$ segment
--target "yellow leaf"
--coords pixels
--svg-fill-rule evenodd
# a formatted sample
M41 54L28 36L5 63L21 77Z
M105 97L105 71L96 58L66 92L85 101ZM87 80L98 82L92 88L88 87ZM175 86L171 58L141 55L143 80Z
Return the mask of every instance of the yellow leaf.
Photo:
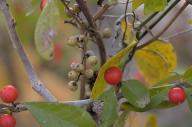
M192 19L190 19L186 22L190 25L192 25Z
M127 23L127 27L126 25L126 21L124 17L121 21L121 29L123 33L126 31L125 36L125 41L124 42L128 45L134 40L136 40L136 37L133 30L133 26L128 20Z
M145 127L158 127L158 121L156 115L152 114L150 114L147 119L146 124L145 122Z
M104 78L104 74L106 70L110 67L114 66L118 66L119 65L122 58L127 55L136 44L136 43L134 40L131 44L111 58L100 68L97 79L96 80L94 86L92 90L91 98L95 99L100 95L101 95L107 86L105 81Z
M133 0L132 5L133 10L137 9L138 7L144 3L144 0Z
M177 58L172 45L170 43L159 40L156 41L147 46L142 49L138 50L135 54L135 58L138 69L141 71L144 76L146 80L149 84L151 86L155 84L159 81L167 77L169 74L175 70L177 62Z

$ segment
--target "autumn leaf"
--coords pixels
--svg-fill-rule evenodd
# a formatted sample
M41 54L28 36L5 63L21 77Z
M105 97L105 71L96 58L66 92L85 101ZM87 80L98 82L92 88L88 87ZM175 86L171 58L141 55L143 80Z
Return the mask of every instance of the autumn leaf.
M128 21L124 20L126 19L124 17L121 21L121 27L122 33L126 32L125 35L125 41L124 42L128 45L134 40L136 40L136 36L133 30L133 24Z
M177 58L172 45L170 44L172 43L161 41L162 40L158 40L154 42L147 46L142 49L138 50L135 55L135 60L138 68L144 76L146 80L149 84L149 86L151 86L155 84L159 81L166 78L169 74L175 70L177 63Z
M157 116L153 114L150 114L147 119L146 124L145 122L145 127L158 127L158 123Z

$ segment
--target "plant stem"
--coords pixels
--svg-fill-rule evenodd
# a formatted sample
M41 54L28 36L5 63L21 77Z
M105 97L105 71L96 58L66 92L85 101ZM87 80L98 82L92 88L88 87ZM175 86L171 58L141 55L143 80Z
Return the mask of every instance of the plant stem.
M6 109L11 110L9 111L14 112L16 113L28 110L24 104L20 103L15 103L17 104L11 105L0 104L0 113L4 113L3 114L7 113L7 110L4 109ZM60 103L76 106L81 107L85 106L90 105L93 103L98 103L98 101L94 101L90 99L87 99L83 100L69 101L58 102L56 103Z
M156 36L146 42L142 45L138 46L137 49L139 49L143 48L148 45L155 41L156 40L170 27L177 18L184 10L189 4L186 2L185 2L178 12L174 15L176 16L173 16L173 17L164 28L164 29L159 32Z
M149 27L149 29L153 29L161 20L162 19L163 19L166 14L174 7L175 7L175 5L181 0L176 0L162 13ZM147 30L145 31L144 32L141 36L139 36L138 40L140 40L149 32ZM147 23L146 21L145 24Z
M83 74L81 75L81 79L80 94L80 100L83 100L85 97L85 91L86 93L85 89L86 83L86 79L85 72L87 67L86 66L86 58L87 44L86 46L87 42L84 42L82 50L83 50L82 53L82 63L84 67Z
M93 18L94 23L96 21L100 18L101 18L104 13L109 9L110 5L106 4L99 10L98 9L98 13L97 11Z
M96 43L98 47L101 61L101 65L103 65L105 62L107 58L106 51L104 45L103 40L101 36L97 30L97 26L96 25L93 21L93 19L92 15L91 15L89 10L87 6L88 5L86 5L84 0L76 0L76 1L78 4L81 10L86 18L88 22L88 23L93 30L91 34L93 34L96 40Z
M0 7L2 11L6 21L10 38L24 66L27 72L28 77L31 83L33 89L39 94L47 100L53 102L57 101L57 100L51 93L38 78L24 50L20 40L16 32L15 25L16 27L16 24L9 10L9 7L6 1L7 0L0 0Z

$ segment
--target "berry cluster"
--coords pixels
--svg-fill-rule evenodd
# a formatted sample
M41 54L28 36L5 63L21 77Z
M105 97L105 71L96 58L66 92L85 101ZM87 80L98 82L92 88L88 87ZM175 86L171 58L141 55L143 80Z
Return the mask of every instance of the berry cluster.
M78 84L79 80L83 74L88 80L91 79L93 77L95 72L93 68L94 68L95 64L96 66L98 62L96 55L95 57L95 53L91 50L87 50L89 51L86 51L82 60L82 62L75 62L71 63L70 67L71 69L68 73L68 79L70 80L68 84L70 90L75 91L78 89ZM67 45L75 48L75 47L80 49L83 50L86 46L88 43L88 35L84 35L80 34L82 35L77 35L69 37L68 42L67 40ZM87 85L86 88L86 95L89 96L90 92L89 85ZM86 68L85 66L86 64Z
M0 98L1 98L3 102L8 103L14 103L14 102L17 98L18 97L18 93L17 89L13 86L12 85L8 85L4 87L0 92ZM12 115L8 114L4 114L0 116L0 127L15 127L16 125L16 121L14 117Z

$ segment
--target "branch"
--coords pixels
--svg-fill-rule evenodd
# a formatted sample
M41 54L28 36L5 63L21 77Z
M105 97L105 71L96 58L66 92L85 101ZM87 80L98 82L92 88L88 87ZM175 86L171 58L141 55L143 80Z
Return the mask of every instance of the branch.
M166 14L174 7L175 7L176 4L180 2L180 0L176 0L162 13L149 27L149 29L153 29L161 20L162 19L163 19ZM148 30L144 31L144 33L137 39L140 40L146 35L148 31L146 31ZM146 22L145 23L146 25Z
M98 13L97 11L94 17L93 18L94 23L96 21L100 18L101 18L104 13L109 9L110 5L106 4L99 10L98 9Z
M25 105L21 103L16 103L12 105L10 105L0 104L0 113L7 113L14 112L16 113L29 110L25 107ZM61 103L80 107L91 105L93 105L99 103L99 101L94 101L90 99L86 99L84 100L68 101L61 102L57 102L57 103Z
M9 7L6 1L7 0L0 0L0 8L2 11L6 21L10 38L22 62L23 63L25 68L27 72L28 77L31 83L33 89L39 94L47 100L53 102L58 100L51 94L51 93L37 77L36 73L35 73L31 64L22 46L21 41L20 41L15 28L16 24L13 18L12 17L11 13L9 11Z
M148 45L155 41L156 40L170 27L177 18L184 10L189 4L186 2L185 2L178 12L174 15L176 16L173 16L173 17L164 28L164 29L159 32L159 34L158 34L151 39L146 42L142 45L138 46L137 49L139 49L143 48Z
M91 29L92 29L94 30L90 32L93 32L93 34L96 40L96 43L98 47L101 61L101 65L103 65L105 62L107 58L106 52L102 38L98 31L97 32L96 24L94 24L92 15L91 15L89 10L87 6L88 5L86 5L84 0L76 0L76 1L78 4L80 8L87 20L89 25L90 25Z

